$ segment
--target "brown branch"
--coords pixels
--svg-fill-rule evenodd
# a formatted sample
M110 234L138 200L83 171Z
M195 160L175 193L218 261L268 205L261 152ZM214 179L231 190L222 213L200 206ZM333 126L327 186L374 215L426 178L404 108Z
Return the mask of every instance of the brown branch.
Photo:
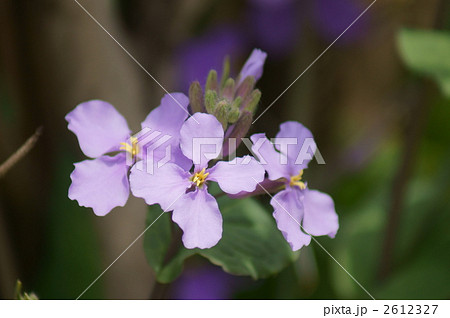
M28 154L30 150L34 147L37 141L42 133L43 128L41 125L35 132L20 148L7 159L4 163L0 165L0 178L1 178L19 161Z

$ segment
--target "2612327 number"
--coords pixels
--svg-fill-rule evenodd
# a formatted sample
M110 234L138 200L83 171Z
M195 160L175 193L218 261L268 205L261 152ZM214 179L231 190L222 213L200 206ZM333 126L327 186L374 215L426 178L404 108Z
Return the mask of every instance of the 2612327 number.
M385 309L384 314L389 315L393 314L394 315L425 315L430 314L434 315L435 314L438 307L438 305L385 305L384 306Z

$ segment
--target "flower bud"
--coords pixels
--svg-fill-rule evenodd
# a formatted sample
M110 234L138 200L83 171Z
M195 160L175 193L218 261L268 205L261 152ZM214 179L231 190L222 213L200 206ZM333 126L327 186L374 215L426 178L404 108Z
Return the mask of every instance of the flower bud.
M235 87L235 83L234 79L230 78L228 78L225 83L221 95L230 101L231 101L234 99L234 95L235 91L234 92Z
M214 114L217 102L217 98L218 98L216 91L211 90L207 90L205 94L205 96L204 101L207 113L212 114Z
M214 115L222 125L225 131L228 123L228 114L230 109L230 105L226 100L222 100L217 103L213 115L214 113Z
M191 85L189 89L189 99L192 112L193 113L200 112L204 112L205 108L203 104L203 92L200 84L197 80L191 84Z
M205 88L206 92L208 90L212 90L216 91L218 90L217 73L215 70L211 70L208 75L206 84Z
M250 94L253 89L256 82L254 77L252 76L247 76L238 87L236 92L236 96L241 96L244 100L246 96Z
M252 91L252 92L246 99L242 105L242 108L254 114L257 108L259 102L261 98L261 91L257 89L256 89Z
M230 72L230 60L229 56L226 56L224 59L222 73L221 84L221 88L223 88L227 79L228 79Z
M239 108L232 105L231 105L229 110L227 114L227 119L228 123L232 123L232 124L236 122L239 118L240 114L240 112Z
M240 107L242 103L242 98L238 96L232 103L232 107L235 107L240 108Z

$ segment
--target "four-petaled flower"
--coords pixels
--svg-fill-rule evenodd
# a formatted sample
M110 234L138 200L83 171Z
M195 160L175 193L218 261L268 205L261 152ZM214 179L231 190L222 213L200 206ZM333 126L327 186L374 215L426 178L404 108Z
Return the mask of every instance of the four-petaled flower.
M104 216L117 206L124 206L129 196L129 183L128 179L129 163L127 163L127 156L131 157L135 163L144 157L146 148L139 144L139 139L131 136L131 132L124 117L109 103L97 99L79 104L73 111L67 114L65 118L68 123L68 129L75 133L83 153L87 156L94 159L75 163L75 168L70 177L72 181L69 191L69 199L77 200L80 205L92 208L96 215ZM190 100L182 93L173 93L162 98L161 105L152 111L143 122L142 126L167 134L173 137L168 142L168 146L178 143L180 128L188 115L187 109ZM172 147L174 161L181 165L186 165L187 159L180 154L178 147ZM158 153L153 157L162 157L164 153Z
M302 181L303 170L307 168L307 165L312 158L316 149L312 134L309 130L299 123L291 121L280 124L280 130L275 139L275 145L266 138L265 134L257 134L250 136L253 143L252 148L267 172L270 180L284 182L284 189L273 196L270 203L274 209L273 215L279 229L294 251L308 245L311 240L310 235L317 236L327 235L334 239L339 226L333 200L329 195L315 190L308 189L307 184ZM291 143L289 140L295 139L295 143Z
M131 169L130 180L131 190L134 196L144 198L148 205L159 204L165 212L173 210L172 218L180 227L183 231L183 242L186 248L209 248L217 244L222 236L222 218L217 201L208 191L208 181L217 182L219 186L225 193L234 194L244 191L250 192L256 188L258 182L263 181L265 172L263 167L251 156L238 157L228 162L222 161L217 162L213 167L208 167L209 161L219 155L222 148L224 133L222 125L213 115L202 113L196 113L184 123L180 131L180 145L182 153L191 160L191 165L187 169L173 163L163 165L150 174L146 172L143 162L139 162ZM191 173L192 163L194 168Z

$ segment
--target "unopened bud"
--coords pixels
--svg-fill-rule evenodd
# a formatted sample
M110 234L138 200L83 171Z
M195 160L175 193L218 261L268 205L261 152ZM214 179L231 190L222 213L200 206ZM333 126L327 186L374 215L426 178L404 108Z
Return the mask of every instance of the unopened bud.
M236 96L241 96L244 100L246 96L250 94L254 87L256 82L255 78L253 76L249 76L245 78L239 86L236 91Z
M242 108L254 114L257 108L259 102L261 98L261 91L257 89L253 90L252 92L249 96L248 95L242 106Z
M216 91L218 90L217 73L215 70L211 70L208 75L206 84L205 89L206 90L212 90Z
M226 56L224 59L222 72L221 83L221 88L223 88L228 77L229 77L230 71L230 60L229 56Z
M239 95L232 103L232 107L235 107L240 108L240 107L242 103L242 99Z
M230 105L229 104L226 100L223 100L217 103L214 111L214 115L222 125L224 129L226 129L228 122L228 114L230 109Z
M200 112L204 112L203 97L203 92L200 84L197 80L191 84L191 85L189 89L189 99L192 112L193 113Z
M215 112L217 101L217 95L216 91L211 90L207 90L205 94L205 96L204 100L207 113L212 114Z
M228 123L234 123L238 120L240 115L240 111L238 107L231 106L229 112L228 110L227 119Z
M234 97L235 82L232 78L228 78L225 83L222 92L222 96L226 98L230 101L232 101Z

